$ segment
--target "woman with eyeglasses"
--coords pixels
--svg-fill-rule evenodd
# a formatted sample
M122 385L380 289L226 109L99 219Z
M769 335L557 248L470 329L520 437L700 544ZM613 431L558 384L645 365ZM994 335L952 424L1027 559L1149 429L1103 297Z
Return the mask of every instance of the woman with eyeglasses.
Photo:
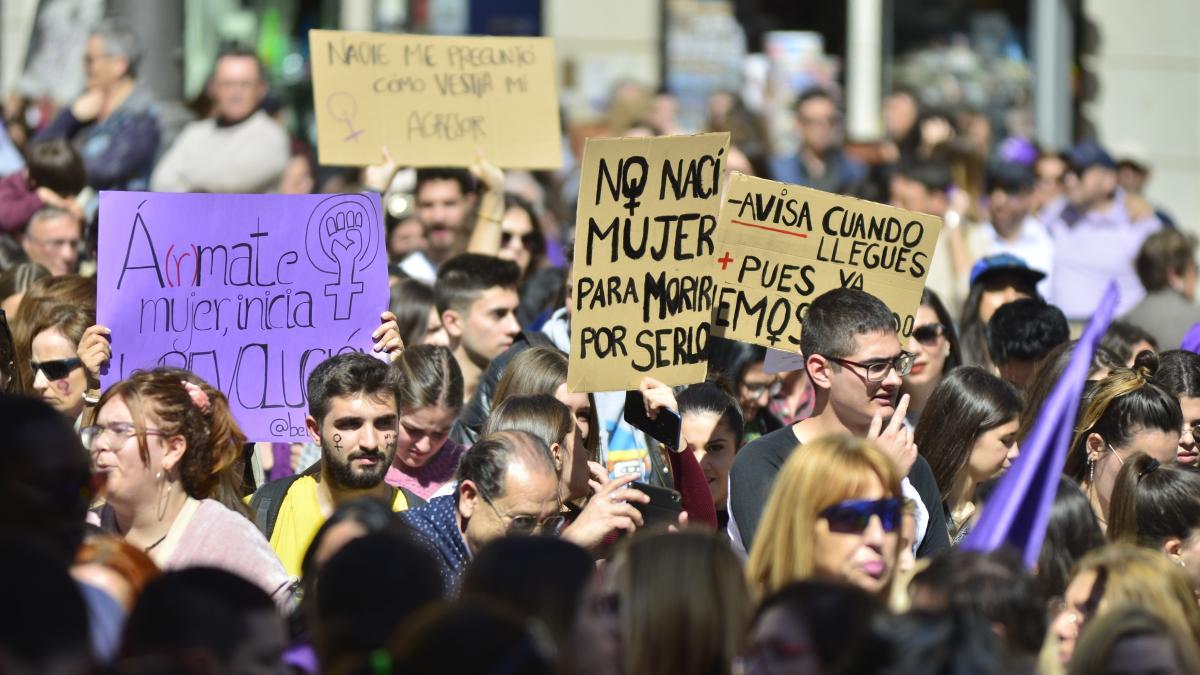
M1183 422L1179 401L1165 389L1151 380L1158 366L1157 356L1149 352L1142 352L1133 369L1118 368L1096 385L1079 417L1063 472L1076 480L1087 495L1102 527L1107 530L1111 496L1118 472L1132 454L1140 451L1165 464L1175 461Z
M101 527L144 551L164 570L201 566L219 567L253 581L282 605L289 600L293 584L273 550L251 520L214 499L221 473L241 460L241 448L246 438L234 422L225 396L189 372L171 367L139 372L109 388L100 398L96 424L81 430L84 443L92 455L95 474L102 479L106 502L95 514Z
M1200 608L1185 572L1161 553L1126 544L1113 544L1093 551L1080 560L1063 597L1050 601L1051 621L1049 647L1056 650L1059 663L1064 667L1071 663L1079 635L1089 623L1114 608L1131 604L1152 610L1175 632L1200 644Z
M1184 419L1184 423L1176 455L1176 462L1195 467L1200 463L1200 354L1185 350L1171 350L1159 354L1159 367L1154 376L1154 381L1171 393L1178 399Z
M1129 458L1118 474L1112 497L1108 535L1111 540L1128 542L1162 552L1187 573L1194 589L1200 590L1200 473L1189 467L1162 463L1144 454L1139 453Z
M802 450L791 454L778 474L750 553L747 572L751 586L761 595L769 594L792 582L812 578L847 582L885 598L890 590L899 554L899 537L904 508L899 474L894 462L870 441L836 434L805 444Z
M909 405L906 417L910 424L917 425L933 392L949 372L961 365L961 357L957 334L951 318L938 296L927 288L922 295L922 300L915 316L915 326L908 342L907 351L916 355L910 373L904 377L901 392L909 395Z
M979 486L1002 475L1019 454L1016 436L1021 408L1020 395L1013 386L978 367L966 366L949 373L930 397L926 411L916 428L914 442L929 463L942 498L949 538L954 545L960 543L978 517L980 504L976 492Z

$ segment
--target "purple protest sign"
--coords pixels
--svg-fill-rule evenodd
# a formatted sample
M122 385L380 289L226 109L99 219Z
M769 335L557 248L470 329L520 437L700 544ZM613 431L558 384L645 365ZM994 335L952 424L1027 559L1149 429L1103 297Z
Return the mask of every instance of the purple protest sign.
M164 365L187 368L226 393L238 423L252 441L307 440L305 382L311 370L328 357L351 351L372 352L372 335L389 300L380 200L376 194L307 195L240 195L104 192L100 196L97 321L111 329L112 359L101 383L106 388L135 370Z

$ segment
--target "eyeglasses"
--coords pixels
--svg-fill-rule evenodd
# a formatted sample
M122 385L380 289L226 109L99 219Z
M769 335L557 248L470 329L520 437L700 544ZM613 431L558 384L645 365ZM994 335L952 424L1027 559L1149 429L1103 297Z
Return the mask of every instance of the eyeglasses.
M45 361L41 362L31 361L30 366L34 377L40 371L44 373L48 380L60 380L68 377L73 370L83 366L83 362L77 357L71 358Z
M868 527L871 516L878 516L884 532L894 532L899 526L902 513L902 503L897 497L877 500L854 500L844 501L829 507L820 512L819 516L827 521L831 531L850 534L860 534Z
M939 323L917 326L912 332L912 337L920 344L927 347L931 347L937 344L944 333L944 326Z
M861 367L866 371L866 380L870 382L880 382L886 379L893 368L901 377L909 375L917 355L903 351L898 355L890 359L863 363L841 358L825 356L829 359L843 365Z
M507 520L508 524L506 530L508 534L524 536L536 533L556 536L565 523L567 518L559 514L553 515L541 520L529 515L521 515L511 516L500 511L486 494L480 491L479 495L491 508L501 520Z
M1200 421L1189 425L1185 425L1182 430L1182 433L1190 433L1193 439L1199 443L1200 443Z
M754 385L743 383L742 387L746 390L748 397L757 399L764 394L768 394L770 397L774 397L782 391L782 382L776 380L769 383L765 383Z
M66 247L76 249L80 247L81 243L81 239L76 238L44 239L37 238L26 235L26 239L34 243L47 249L57 249Z
M92 425L79 430L84 447L89 451L93 449L93 445L105 436L109 435L116 440L118 445L122 445L130 438L137 434L136 428L131 422L115 422L102 425ZM144 431L146 435L162 435L161 430L148 428Z
M528 251L532 251L536 249L542 240L541 234L535 231L522 235L518 238L523 248ZM505 232L501 232L501 248L508 247L514 237L513 233Z

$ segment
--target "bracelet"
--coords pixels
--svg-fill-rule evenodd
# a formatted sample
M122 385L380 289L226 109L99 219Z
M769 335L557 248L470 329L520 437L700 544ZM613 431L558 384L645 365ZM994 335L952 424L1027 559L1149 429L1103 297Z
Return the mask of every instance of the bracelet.
M98 404L101 397L101 390L90 390L83 393L82 398L85 404L92 406Z

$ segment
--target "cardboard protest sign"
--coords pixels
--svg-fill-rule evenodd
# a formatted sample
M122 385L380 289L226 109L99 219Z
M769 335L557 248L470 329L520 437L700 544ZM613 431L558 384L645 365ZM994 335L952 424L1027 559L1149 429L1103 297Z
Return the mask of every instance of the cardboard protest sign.
M725 195L716 234L717 256L715 273L719 288L713 318L713 334L783 351L798 352L803 319L811 300L839 286L862 289L881 299L895 314L899 334L909 337L943 222L940 218L817 190L734 174Z
M190 370L226 394L238 423L253 441L306 441L306 378L326 358L351 351L372 352L372 335L389 300L380 200L376 194L308 195L238 195L101 192L100 201L97 322L111 329L112 358L101 383L105 388L137 370L172 365Z
M573 392L634 390L647 374L671 386L703 381L708 365L702 354L708 339L715 287L711 272L719 197L729 133L689 136L589 140L585 147L581 172L573 269L571 345L568 385Z
M561 132L552 39L540 37L488 37L405 35L321 30L309 31L319 157L322 164L365 166L381 162L381 147L386 146L398 164L413 166L469 166L481 148L489 161L504 168L560 168L562 161Z

